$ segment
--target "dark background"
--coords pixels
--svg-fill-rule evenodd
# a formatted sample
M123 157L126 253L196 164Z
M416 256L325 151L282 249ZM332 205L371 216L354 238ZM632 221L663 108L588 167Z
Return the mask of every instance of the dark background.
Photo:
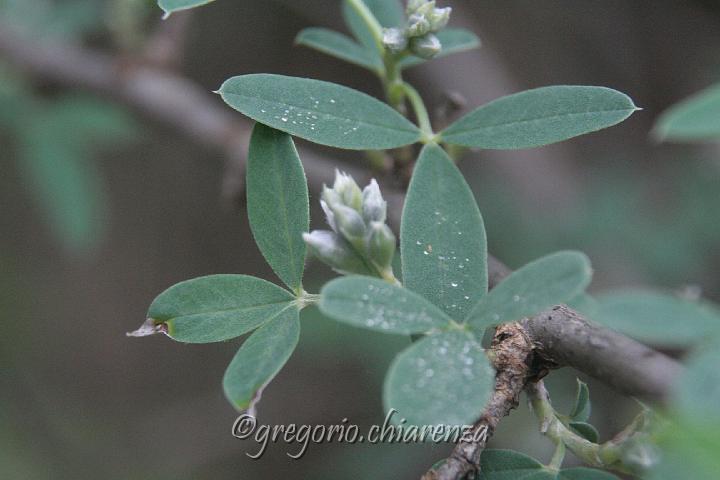
M140 325L154 296L175 282L209 273L248 273L275 280L252 240L243 207L233 208L220 194L225 171L223 154L203 147L165 126L135 115L136 134L118 147L96 149L91 159L101 175L108 206L104 232L90 248L68 249L59 242L17 165L13 135L0 132L0 477L5 478L193 479L198 478L414 478L447 453L449 446L312 445L304 459L295 462L284 455L298 446L273 445L259 462L244 457L255 445L231 438L230 430L236 414L224 398L219 382L240 341L206 345L181 345L161 336L132 340L124 334ZM707 297L719 301L720 167L717 145L659 145L649 136L655 119L669 105L720 79L720 8L716 1L440 1L455 8L451 24L471 29L483 39L483 49L430 62L409 73L433 109L447 90L462 93L470 108L514 91L551 84L605 85L627 93L644 109L619 126L557 145L527 151L477 152L460 163L476 194L486 222L492 252L513 267L552 251L573 247L589 253L596 271L592 292L634 285L652 285L677 289L699 284ZM343 30L338 1L219 1L194 11L183 72L211 91L232 75L255 72L282 73L330 80L381 95L372 75L305 48L293 47L294 36L305 26L318 25ZM364 426L382 421L380 389L387 364L407 340L344 327L309 312L304 315L300 346L286 367L265 392L258 411L261 423L338 423L344 418ZM551 443L541 438L524 405L501 426L493 447L509 446L548 459ZM607 439L638 407L593 383L594 421ZM559 406L569 408L576 374L562 370L550 376L549 386ZM331 274L314 263L309 269L309 284L316 287ZM89 39L105 49L101 34ZM37 95L56 95L58 90L38 90ZM315 209L312 222L320 226L321 215ZM346 160L353 155L324 151Z

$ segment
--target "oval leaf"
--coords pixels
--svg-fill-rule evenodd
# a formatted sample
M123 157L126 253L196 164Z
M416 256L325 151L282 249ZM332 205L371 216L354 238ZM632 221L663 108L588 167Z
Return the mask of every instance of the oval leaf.
M477 109L455 122L442 133L442 140L450 144L489 149L517 149L535 147L550 144L615 125L630 116L637 108L626 94L604 87L582 86L551 86L526 91L500 98Z
M549 255L528 264L514 272L486 295L476 306L468 317L468 323L479 330L490 326L536 314L555 305L568 301L583 291L591 280L592 270L588 259L583 253L567 251Z
M441 51L433 58L439 58L453 54L471 50L480 47L481 43L478 37L473 33L465 29L459 28L446 28L436 34L441 43L442 47ZM409 68L424 63L426 60L416 56L409 56L400 61L401 68Z
M243 344L236 354L226 370L223 380L223 386L227 399L240 411L247 410L254 414L253 410L264 388L275 376L288 360L298 343L300 330L299 311L295 308L289 308L266 323L252 334Z
M662 114L655 127L654 133L656 137L666 140L689 141L695 140L716 139L720 138L720 98L720 84L717 84L673 106Z
M422 151L415 168L406 199L401 222L401 239L402 275L405 286L428 299L453 318L461 321L487 291L487 255L486 236L482 218L472 193L462 175L444 151L438 146L428 145Z
M244 275L223 274L207 276L181 282L171 287L159 295L152 303L147 314L154 325L173 339L189 343L208 343L230 339L247 333L292 305L294 298L289 292L271 283L261 279Z
M674 295L648 291L637 290L603 294L597 297L597 307L591 318L597 322L641 341L655 345L680 346L695 344L714 332L720 334L720 312L706 303L682 299Z
M599 443L599 434L593 425L583 422L569 422L569 426L578 434L587 440L593 443Z
M272 268L285 284L296 292L300 292L306 254L306 245L301 235L309 230L309 201L307 183L301 162L291 137L286 134L257 123L253 131L249 149L247 169L247 207L250 224L255 240L264 256Z
M210 3L215 0L158 0L158 4L165 13L165 17L168 17L171 13L192 8Z
M483 480L515 480L521 478L531 478L534 480L555 480L555 475L545 469L545 467L538 461L531 457L516 451L511 450L489 449L483 451L481 457L481 470Z
M392 363L385 381L384 390L384 404L387 411L394 409L398 412L397 419L404 418L412 425L470 425L479 417L494 387L494 372L481 346L469 332L455 330L440 334L428 336L418 341L399 354Z
M323 313L342 322L359 327L391 333L404 334L424 333L436 328L448 327L451 321L445 314L420 296L404 288L392 285L384 281L368 277L353 276L334 280L323 286L319 308Z
M296 44L303 45L335 57L378 73L382 72L383 66L379 58L370 54L368 50L341 33L322 28L307 28L300 32L296 38Z
M680 412L689 417L693 416L698 419L714 417L720 419L720 413L717 408L720 404L720 362L720 341L715 341L694 353L688 359L686 363L686 369L674 389L673 398L674 405Z
M388 149L415 143L421 138L419 129L391 107L368 95L343 86L318 80L269 74L250 74L231 78L224 83L219 91L224 101L233 108L261 123L319 144L349 149Z
M575 403L572 411L570 415L571 419L578 422L585 422L589 419L591 412L591 404L587 384L577 379L577 390Z

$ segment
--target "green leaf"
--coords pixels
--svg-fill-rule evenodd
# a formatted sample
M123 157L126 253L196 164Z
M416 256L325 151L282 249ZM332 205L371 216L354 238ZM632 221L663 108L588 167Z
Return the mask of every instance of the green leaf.
M516 451L509 450L487 449L482 452L481 459L481 470L483 480L515 480L519 479L528 480L555 480L556 475L545 468L543 464L531 457Z
M624 94L605 87L579 86L551 86L526 91L503 97L474 110L454 123L442 133L442 141L452 144L489 149L517 149L535 147L550 144L615 125L630 116L637 108L629 97Z
M649 480L675 480L687 478L693 480L715 480L720 467L720 416L716 413L710 417L696 416L682 416L671 423L661 439L662 455L660 464L650 474L643 476Z
M555 305L568 301L584 290L591 280L592 270L588 258L580 252L564 251L543 257L528 264L514 272L493 289L474 307L467 320L470 325L479 330L490 326L536 314Z
M208 343L230 339L245 334L278 315L285 309L294 308L293 303L294 297L287 291L267 281L247 275L223 274L202 277L178 283L160 294L151 304L147 315L153 324L175 340L190 343Z
M661 115L654 128L654 135L661 140L690 141L699 140L716 139L720 138L720 97L720 84L716 84L673 106Z
M301 289L306 252L306 246L301 234L309 230L309 199L306 179L300 159L290 136L258 123L253 130L249 149L247 169L247 207L250 224L255 240L264 256L273 269L286 285L298 293Z
M300 330L299 315L299 310L295 308L289 308L263 325L250 336L242 345L226 370L223 380L223 386L227 399L240 411L246 410L253 411L254 407L266 385L272 380L288 360L298 343Z
M403 5L397 0L365 0L364 2L368 8L374 15L382 27L396 27L401 25L405 19ZM375 58L380 61L380 56L374 41L372 34L362 19L350 5L348 1L343 1L343 17L348 27L356 38L368 51Z
M299 33L295 40L296 44L303 45L348 62L362 67L380 74L384 67L378 56L374 56L365 48L344 35L334 31L322 28L306 28Z
M577 379L577 390L575 403L572 411L570 415L571 419L578 422L585 422L589 419L591 412L591 405L589 391L587 384Z
M404 288L392 285L387 282L369 277L352 276L333 280L325 285L321 291L320 310L325 314L340 321L351 325L390 333L407 334L425 333L431 330L450 326L450 320L444 313L420 296Z
M439 146L429 145L422 150L412 177L403 211L401 225L401 249L403 280L406 287L420 294L438 306L454 319L462 320L472 308L488 292L486 236L482 218L472 193L462 175L444 151Z
M551 470L533 458L522 453L510 450L498 450L491 449L483 451L481 458L481 479L486 480L607 480L619 480L615 475L602 471L583 467L566 469L559 471Z
M446 28L436 34L442 45L442 49L434 58L439 58L474 49L480 47L481 43L478 37L473 33L465 29L459 28ZM401 68L409 68L424 63L426 60L416 56L409 56L400 61Z
M598 307L591 318L595 321L641 341L655 345L674 346L683 346L697 343L714 332L720 334L720 312L707 302L685 300L671 294L639 290L631 291L625 290L597 296Z
M587 440L593 443L598 443L599 438L599 434L593 425L583 422L569 422L569 425L574 431Z
M222 85L219 92L226 103L247 116L263 124L319 144L349 149L388 149L415 143L420 139L420 130L391 107L370 96L343 86L318 80L269 74L251 74L231 78Z
M189 9L200 6L210 3L215 0L158 0L158 4L165 13L165 17L169 16L172 13L183 10Z
M701 419L714 417L720 419L720 368L720 341L716 337L714 341L695 352L687 359L686 368L674 389L672 400L674 407L686 416L694 416Z
M599 470L582 467L576 467L578 468L573 468L561 470L557 476L557 480L620 480L617 476L607 472Z
M422 338L399 354L392 363L385 381L384 390L384 403L386 410L396 409L398 413L397 418L406 418L409 424L420 425L442 424L447 425L463 425L472 424L480 415L493 389L494 383L494 372L481 346L469 332L454 330Z

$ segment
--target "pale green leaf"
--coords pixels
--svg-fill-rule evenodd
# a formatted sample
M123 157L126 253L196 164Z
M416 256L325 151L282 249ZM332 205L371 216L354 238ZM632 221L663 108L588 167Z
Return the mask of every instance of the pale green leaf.
M200 6L210 3L215 0L158 0L158 4L162 10L166 13L166 17L175 12L183 10L189 9Z
M588 258L580 252L563 251L543 257L528 264L514 272L493 289L477 304L468 317L468 321L474 328L483 329L490 326L536 314L555 305L568 301L584 290L591 280L592 270Z
M473 33L465 29L459 28L446 28L436 34L442 45L442 49L434 58L438 58L474 49L480 47L481 43L478 37ZM409 68L424 63L426 60L416 56L410 56L401 60L400 65L403 68Z
M489 149L517 149L535 147L557 142L614 125L629 117L637 108L626 94L604 87L582 86L550 86L522 92L500 98L469 113L454 123L442 133L442 140L450 144Z
M423 333L431 330L449 326L450 320L443 312L420 296L404 288L392 285L385 281L369 277L353 276L336 279L325 285L321 292L320 310L325 314L342 322L356 326L390 333L407 334Z
M671 294L639 290L625 290L597 296L598 308L591 317L595 321L641 341L655 345L680 346L697 343L714 332L720 333L720 312L709 303L683 299Z
M472 424L482 412L494 386L494 372L481 346L469 332L455 330L429 336L418 341L399 354L392 363L385 381L384 390L384 403L386 410L397 409L396 419L405 418L409 424L420 425L465 425Z
M269 74L251 74L231 78L223 84L219 92L230 106L259 122L277 129L320 144L349 149L385 149L399 147L417 142L420 137L420 130L391 107L370 96L343 86L318 80Z
M406 287L420 294L438 306L454 319L462 320L487 291L487 255L486 236L482 218L472 193L462 175L444 151L439 146L429 145L422 150L415 168L406 199L401 222L401 249L403 280Z
M671 107L661 115L656 124L654 130L655 136L663 140L686 141L691 141L713 139L720 139L720 84L716 84Z
M511 450L503 450L489 449L483 451L481 457L481 471L483 480L515 480L519 479L546 480L555 480L555 474L550 472L539 462L533 458L519 452Z
M269 264L286 285L295 291L300 291L306 254L306 246L301 234L309 230L309 200L306 178L291 136L258 123L253 130L249 149L247 169L247 207L250 224L255 240Z
M250 331L289 308L295 308L292 302L294 298L289 292L265 280L245 275L223 274L202 277L178 283L160 294L152 303L148 312L149 320L159 329L175 340L190 343L205 343L221 341L240 336Z
M242 345L226 370L223 380L223 386L227 399L239 410L247 410L252 411L264 388L276 375L288 360L297 345L300 331L299 310L295 308L289 308L267 322L254 332Z
M341 33L322 28L306 28L299 33L295 40L296 44L303 45L335 57L378 73L382 72L383 67L382 63L378 57L373 55L365 48Z
M589 419L591 412L591 405L588 386L577 378L577 390L575 403L572 411L570 414L571 419L578 422L585 422Z
M696 418L713 417L720 419L720 367L720 341L717 337L714 341L692 354L686 361L686 368L674 389L673 397L673 405L682 413L687 416L695 416Z
M593 443L598 443L599 439L599 434L593 425L583 422L569 422L569 426L578 434L587 440Z

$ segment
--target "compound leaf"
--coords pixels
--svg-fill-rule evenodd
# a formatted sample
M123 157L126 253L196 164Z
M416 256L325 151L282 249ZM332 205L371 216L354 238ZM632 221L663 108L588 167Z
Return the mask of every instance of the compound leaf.
M250 224L255 240L264 256L273 269L286 285L295 291L300 291L306 253L306 246L301 233L309 231L309 200L306 178L291 136L258 123L253 130L249 149L247 169L247 207Z
M324 286L321 292L320 310L327 315L340 321L356 326L390 333L407 334L423 333L435 328L447 327L450 323L450 319L436 307L420 296L404 288L392 285L387 282L369 277L353 276L333 280Z
M243 344L236 354L226 370L223 380L223 386L227 399L240 411L247 410L252 412L264 388L275 376L288 360L298 343L300 330L299 315L299 310L295 308L289 308L270 320L255 331Z
M320 28L306 28L299 33L295 40L296 44L303 45L329 55L378 73L382 72L383 67L382 63L378 57L373 55L365 48L343 34L328 29Z
M384 403L386 411L397 410L398 416L407 419L408 423L416 425L468 425L478 418L491 394L494 384L494 372L481 346L469 332L454 330L439 334L431 335L416 342L398 355L393 362L386 377L384 388Z
M589 86L549 86L530 90L499 98L473 111L456 121L442 133L442 140L450 144L489 149L517 149L535 147L550 144L615 125L630 116L637 108L628 96L610 88Z
M422 151L415 168L406 199L401 222L401 249L403 280L406 287L420 294L438 306L454 319L462 320L487 291L487 253L486 236L482 218L472 193L462 175L444 151L436 145L427 145Z
M261 123L316 143L340 148L365 150L394 148L418 142L421 130L389 106L366 94L337 84L311 79L269 74L251 74L231 78L224 83L219 91L224 101L233 108Z

